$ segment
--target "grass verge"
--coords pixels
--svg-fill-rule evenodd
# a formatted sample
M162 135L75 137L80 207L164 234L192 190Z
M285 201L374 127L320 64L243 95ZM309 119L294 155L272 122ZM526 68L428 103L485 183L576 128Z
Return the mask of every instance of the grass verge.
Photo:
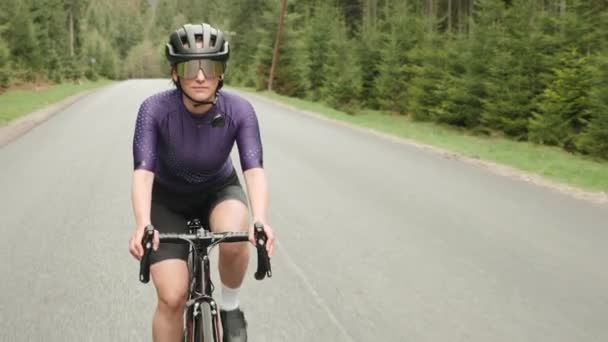
M111 81L105 80L101 80L94 82L87 81L80 84L66 83L49 86L39 90L30 89L8 90L7 92L0 94L0 126L6 125L10 122L20 117L49 105L60 101L68 97L84 91L100 87L111 83Z
M253 92L259 95L288 104L297 108L317 113L330 118L347 122L376 130L385 133L439 147L465 156L494 162L539 175L548 179L589 191L608 192L608 162L594 160L583 156L571 154L555 147L543 146L525 142L518 142L503 138L475 136L461 130L432 123L416 122L404 116L391 115L381 112L364 110L352 115L333 109L323 104L283 96L270 92L256 92L251 89L243 88L237 88L244 91Z

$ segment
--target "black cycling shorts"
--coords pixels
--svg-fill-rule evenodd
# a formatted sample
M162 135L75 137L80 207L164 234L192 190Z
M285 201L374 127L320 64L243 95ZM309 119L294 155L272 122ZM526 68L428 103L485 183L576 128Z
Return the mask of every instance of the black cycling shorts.
M189 194L175 193L155 182L153 187L151 209L151 220L154 227L161 233L188 233L187 221L195 217L200 219L203 224L208 224L210 214L215 206L222 201L229 199L235 199L241 201L247 208L247 197L235 172L228 181L207 191ZM170 243L162 242L157 251L151 251L150 258L150 264L168 259L181 259L187 261L189 246L186 242L182 243Z

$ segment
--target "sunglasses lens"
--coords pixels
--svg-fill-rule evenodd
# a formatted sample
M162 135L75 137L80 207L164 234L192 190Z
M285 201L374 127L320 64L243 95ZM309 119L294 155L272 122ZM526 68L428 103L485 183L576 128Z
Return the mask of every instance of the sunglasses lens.
M221 76L224 72L225 70L225 66L224 62L211 60L201 60L201 67L206 77L212 78L216 78Z
M191 79L196 78L199 68L199 64L198 60L191 60L189 61L188 61L177 64L176 69L176 71L177 75L183 78L187 79Z
M215 78L219 77L224 73L225 67L224 62L212 60L203 59L201 60L192 60L184 62L177 64L176 69L177 75L183 78L188 79L192 79L196 78L198 74L198 70L202 70L206 78Z

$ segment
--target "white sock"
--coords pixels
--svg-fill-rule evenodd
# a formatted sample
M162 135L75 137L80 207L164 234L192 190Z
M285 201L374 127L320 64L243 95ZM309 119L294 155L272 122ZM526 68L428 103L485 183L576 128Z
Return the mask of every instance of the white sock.
M222 292L221 308L226 311L230 311L235 309L239 307L239 300L238 298L239 288L234 289L230 288L223 284L222 285L222 289L221 294Z

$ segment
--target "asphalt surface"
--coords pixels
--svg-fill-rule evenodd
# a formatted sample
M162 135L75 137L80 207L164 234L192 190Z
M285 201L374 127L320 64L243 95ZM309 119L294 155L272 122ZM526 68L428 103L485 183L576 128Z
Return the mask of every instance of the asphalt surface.
M480 168L317 118L248 94L242 94L252 102L260 119L265 151L265 164L271 188L271 222L278 238L271 279L260 282L253 279L254 259L240 298L249 322L250 341L266 342L437 341L608 341L608 207L585 202L518 180L502 177ZM150 341L155 294L152 286L138 283L138 263L128 254L128 241L134 227L130 204L131 142L137 109L144 98L171 85L167 80L130 80L92 93L0 150L0 276L0 341Z

